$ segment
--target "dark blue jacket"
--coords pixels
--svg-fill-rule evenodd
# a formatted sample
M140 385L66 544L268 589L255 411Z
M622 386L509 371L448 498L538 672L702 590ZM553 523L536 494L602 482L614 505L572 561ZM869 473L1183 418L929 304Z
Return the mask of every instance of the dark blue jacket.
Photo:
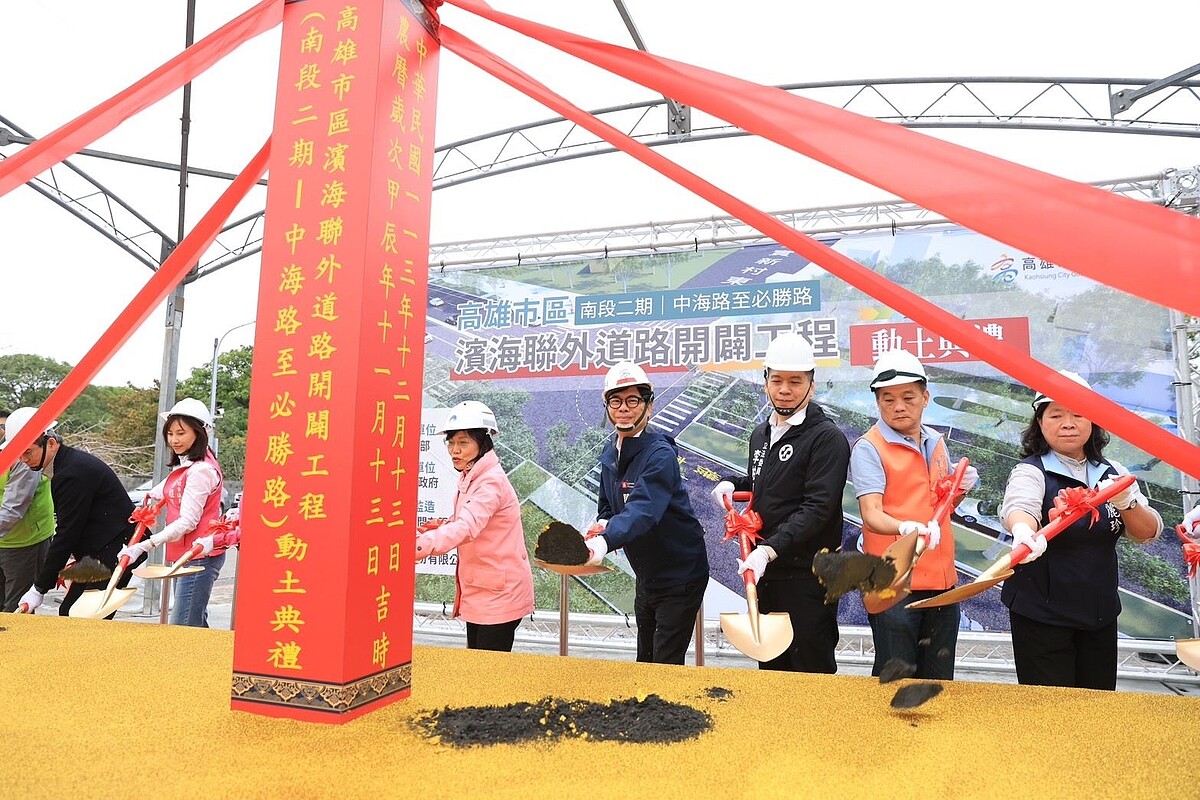
M601 473L597 517L609 520L604 534L609 550L624 548L639 584L648 589L666 588L708 578L709 571L703 529L693 511L681 478L674 440L663 434L647 429L640 436L624 439L619 455L614 441L608 441L600 456Z

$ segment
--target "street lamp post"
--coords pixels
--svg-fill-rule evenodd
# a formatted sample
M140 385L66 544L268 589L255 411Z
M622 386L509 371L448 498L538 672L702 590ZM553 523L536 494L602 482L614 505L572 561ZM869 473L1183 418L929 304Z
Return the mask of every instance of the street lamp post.
M226 336L236 330L255 324L256 319L233 327L214 340L214 348L211 373L210 410L210 414L214 422L214 431L213 446L214 454L218 454L218 446L215 434L215 425L217 417L217 382L218 360L221 344Z

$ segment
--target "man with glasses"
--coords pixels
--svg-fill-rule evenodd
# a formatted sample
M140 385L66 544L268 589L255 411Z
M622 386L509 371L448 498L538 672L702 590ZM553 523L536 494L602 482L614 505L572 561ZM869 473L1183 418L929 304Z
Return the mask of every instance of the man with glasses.
M635 615L637 626L637 662L683 664L707 584L709 572L703 529L694 513L682 481L675 444L671 438L647 427L653 408L654 390L643 369L631 362L620 362L611 368L605 378L603 394L607 419L617 430L600 455L601 469L597 521L588 531L589 564L600 564L607 553L623 547L635 575Z
M0 475L0 608L5 612L16 612L22 597L32 586L45 561L50 548L50 540L54 533L54 512L49 481L42 475L30 469L19 460L5 473ZM4 440L9 411L0 409L0 440Z
M88 556L115 570L119 551L128 543L134 528L131 519L133 504L119 479L109 466L93 455L66 445L54 430L57 422L51 422L41 434L19 457L26 467L49 478L57 522L55 535L51 540L48 554L30 589L20 598L19 605L27 613L34 613L41 604L44 596L57 583L57 575L72 554L78 559ZM32 418L37 408L19 408L9 417L4 442L5 447ZM70 608L86 589L105 589L107 580L94 583L73 582L59 609L59 615L67 616ZM125 588L132 574L126 569L116 587ZM130 567L146 559L144 555Z

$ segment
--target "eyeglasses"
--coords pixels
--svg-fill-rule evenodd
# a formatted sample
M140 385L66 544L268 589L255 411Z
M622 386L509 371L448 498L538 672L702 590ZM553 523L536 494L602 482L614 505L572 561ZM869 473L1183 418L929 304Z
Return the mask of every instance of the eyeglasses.
M614 410L620 409L623 405L632 410L639 408L644 401L642 397L638 395L634 395L626 397L611 397L605 402L608 408Z

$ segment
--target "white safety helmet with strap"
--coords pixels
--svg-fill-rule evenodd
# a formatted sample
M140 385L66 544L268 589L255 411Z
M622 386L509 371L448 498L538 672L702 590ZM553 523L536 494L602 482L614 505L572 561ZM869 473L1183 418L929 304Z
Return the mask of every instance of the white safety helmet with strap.
M652 385L645 372L641 367L630 361L622 361L613 365L605 376L603 393L606 398L611 392L635 386L643 385L653 390Z
M794 372L807 372L815 370L816 366L815 359L812 347L804 337L795 333L782 333L771 341L767 347L763 363L765 369Z
M1079 374L1068 370L1062 369L1057 371L1065 377L1086 388L1091 389L1090 383ZM1032 402L1032 406L1036 409L1040 406L1053 402L1052 398L1041 392L1037 392Z
M916 356L904 349L892 349L880 354L875 364L870 386L870 390L928 380L923 366Z
M180 400L169 410L158 415L165 424L171 416L186 416L198 420L204 427L212 429L214 423L212 414L206 405L199 400L192 398L185 398Z
M443 423L436 428L435 433L444 434L453 431L477 429L485 429L491 436L499 433L495 416L492 410L482 402L471 400L467 400L459 403L450 410Z
M628 435L638 432L648 422L649 405L653 398L653 386L645 372L641 367L630 361L622 361L613 365L605 376L603 394L605 405L605 419L610 422L622 433ZM618 425L607 405L608 398L615 393L633 387L645 387L645 391L639 392L644 401L636 420Z
M38 407L21 407L12 412L7 419L5 427L5 435L3 443L0 443L0 449L7 446L10 441L27 425L37 411ZM56 419L47 424L43 433L50 433L58 424Z

